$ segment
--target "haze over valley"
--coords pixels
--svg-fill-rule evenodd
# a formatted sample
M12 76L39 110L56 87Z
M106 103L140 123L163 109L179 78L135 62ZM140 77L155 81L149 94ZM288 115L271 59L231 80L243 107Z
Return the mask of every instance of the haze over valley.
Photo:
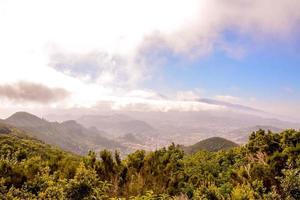
M205 99L200 103L217 106L222 105L223 110L183 111L125 111L108 111L95 113L82 110L83 116L79 112L75 114L49 114L41 117L25 112L18 112L0 122L11 125L32 133L32 136L37 138L45 142L62 148L68 151L85 155L90 150L99 151L105 149L118 150L123 154L127 154L136 150L143 149L147 151L152 151L162 147L166 147L172 143L188 146L205 139L213 137L220 137L225 138L239 144L244 144L248 142L249 135L253 132L262 129L268 131L280 132L286 129L299 129L300 124L281 119L273 118L271 114L253 108L221 101Z

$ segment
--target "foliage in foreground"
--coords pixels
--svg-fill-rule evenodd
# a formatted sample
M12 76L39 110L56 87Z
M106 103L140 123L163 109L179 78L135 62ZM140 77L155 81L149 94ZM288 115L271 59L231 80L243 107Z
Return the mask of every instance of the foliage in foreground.
M83 157L68 153L35 140L9 134L0 134L0 199L130 199L134 200L175 199L208 199L212 200L225 199L243 200L250 199L300 199L300 132L293 130L287 130L281 133L273 133L260 130L251 134L247 145L224 151L212 152L200 151L192 155L187 155L177 146L173 144L167 148L163 148L152 152L136 151L122 160L118 152L113 153L105 150L98 153L90 152L87 156Z

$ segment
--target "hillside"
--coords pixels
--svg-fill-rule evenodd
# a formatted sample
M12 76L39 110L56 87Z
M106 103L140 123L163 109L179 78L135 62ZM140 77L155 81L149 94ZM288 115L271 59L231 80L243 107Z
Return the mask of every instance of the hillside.
M132 143L139 144L143 144L143 141L137 138L134 134L130 133L126 134L118 138L117 137L117 141L119 141L123 143Z
M7 125L1 124L0 127L0 143L1 155L5 155L5 153L9 153L2 150L10 150L9 156L20 155L26 152L26 157L38 156L45 159L49 159L56 156L62 158L65 156L68 156L75 160L81 157L70 152L65 151L61 149L45 143L41 141L30 136L30 133L21 130Z
M5 118L5 123L7 123L15 126L22 127L34 127L47 125L47 121L40 118L32 114L25 112L17 112L15 113L6 119Z
M183 150L187 153L195 153L198 151L202 150L214 152L216 151L229 149L237 146L239 145L229 140L219 137L212 137L207 139L206 139L199 142L193 145L185 147L183 147Z
M36 116L29 113L23 112L19 112L14 114L8 118L3 122L29 132L31 136L41 140L49 144L57 146L69 151L79 154L86 154L90 150L94 150L98 151L102 149L108 149L112 150L117 149L121 150L123 153L127 153L127 148L115 141L108 139L102 135L105 133L96 129L88 129L79 124L75 121L71 120L60 123L56 122L49 122Z

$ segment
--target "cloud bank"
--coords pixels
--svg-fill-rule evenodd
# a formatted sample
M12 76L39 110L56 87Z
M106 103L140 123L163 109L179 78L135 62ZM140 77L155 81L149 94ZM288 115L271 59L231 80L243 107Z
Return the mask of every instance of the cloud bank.
M171 51L175 54L190 58L193 58L206 55L217 49L222 50L230 56L237 57L242 57L246 50L241 44L235 44L234 41L226 41L223 35L227 31L233 31L237 34L241 34L254 40L266 40L266 38L275 38L278 40L286 40L291 38L297 29L300 23L300 1L294 0L288 0L284 1L276 0L232 0L228 1L222 0L204 0L199 2L198 11L195 17L191 19L185 24L172 32L155 32L146 36L140 49L162 49L163 46Z

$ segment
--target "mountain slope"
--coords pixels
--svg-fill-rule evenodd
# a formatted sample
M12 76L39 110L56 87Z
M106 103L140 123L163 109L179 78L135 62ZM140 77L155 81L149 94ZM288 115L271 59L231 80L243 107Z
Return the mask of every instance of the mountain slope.
M262 125L270 127L277 127L281 129L291 128L298 129L300 128L300 124L292 122L280 120L275 118L263 117L253 112L243 111L234 111L237 109L225 109L217 110L207 110L191 112L180 112L176 111L162 112L123 112L128 116L145 122L155 128L159 140L163 141L164 138L166 142L172 141L179 144L190 145L205 138L216 136L218 136L240 143L242 143L235 139L241 136L247 140L248 138L249 132L245 132L243 136L241 133L232 134L228 134L232 131L247 127L254 127L258 125Z
M229 140L219 137L212 137L207 139L206 139L199 142L193 145L185 147L183 147L183 150L187 153L194 153L200 150L211 151L216 151L228 149L239 146L235 143Z
M45 120L39 118L29 113L23 112L19 112L14 114L10 117L3 121L6 123L15 126L23 130L30 132L30 136L37 138L49 144L55 145L72 152L80 154L86 154L89 150L93 150L98 151L105 148L113 150L116 149L122 150L122 152L127 152L126 148L117 142L103 137L104 133L95 129L88 129L79 124L75 121L68 121L60 123L56 122L49 122Z
M32 114L25 112L16 112L16 113L12 115L6 119L5 118L5 123L11 124L15 126L22 127L31 127L42 126L47 124L47 121L40 118Z
M70 156L74 158L80 158L76 155L71 153L55 147L45 143L35 138L30 137L30 133L8 125L2 124L0 126L0 130L4 129L9 130L5 133L1 132L0 135L0 147L4 147L7 148L7 146L11 146L10 150L14 150L9 153L11 154L18 153L18 151L25 152L25 151L32 156L37 155L42 157L43 158L49 158L52 156L49 154L57 154L57 156L62 157L66 155ZM2 155L4 152L1 151Z
M137 136L131 133L127 133L129 134L126 134L116 139L119 141L123 143L132 143L139 144L143 144L143 141L140 139L136 137Z
M119 137L128 134L151 134L155 132L155 130L152 126L145 122L141 120L136 120L126 115L120 114L115 114L111 115L87 115L83 116L76 120L77 121L81 124L87 127L95 127L104 131L110 134L106 136L110 137Z
M203 98L204 99L199 99L198 102L206 103L211 105L215 105L224 106L228 108L238 110L251 112L264 113L262 110L260 110L250 107L238 104L229 103L224 101L219 101L219 100Z

